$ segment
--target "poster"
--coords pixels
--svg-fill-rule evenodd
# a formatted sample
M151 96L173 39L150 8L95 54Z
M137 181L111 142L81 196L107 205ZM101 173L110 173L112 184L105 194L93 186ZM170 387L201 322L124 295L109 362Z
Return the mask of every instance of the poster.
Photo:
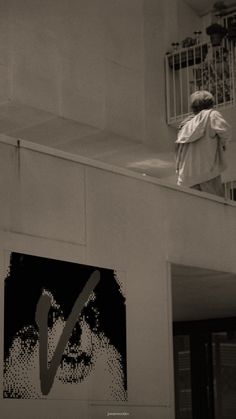
M118 273L113 270L13 252L10 257L9 266L5 280L4 305L4 379L3 398L32 399L44 398L55 399L104 400L125 401L127 397L126 348L126 322L125 299Z

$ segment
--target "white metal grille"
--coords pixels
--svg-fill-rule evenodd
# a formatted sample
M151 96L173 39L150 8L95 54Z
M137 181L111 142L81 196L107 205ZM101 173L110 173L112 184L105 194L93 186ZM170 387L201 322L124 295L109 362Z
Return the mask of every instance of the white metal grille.
M228 199L236 201L236 181L234 180L230 181L229 181L224 184L225 194L225 198Z
M212 47L210 43L203 43L187 48L182 48L167 54L165 59L166 73L167 112L167 122L171 125L176 125L181 121L190 113L189 98L192 93L197 90L208 90L214 95L216 107L234 105L235 101L235 48L233 43L226 40L222 46L216 47Z

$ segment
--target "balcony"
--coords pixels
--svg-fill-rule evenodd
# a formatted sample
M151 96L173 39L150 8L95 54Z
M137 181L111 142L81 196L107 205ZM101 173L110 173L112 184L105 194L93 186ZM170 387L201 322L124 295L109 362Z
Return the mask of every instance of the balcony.
M236 34L231 31L236 29L235 21L236 19L236 11L234 13L222 18L220 22L227 33L222 42L219 46L214 46L214 43L205 42L201 43L197 43L184 48L176 48L171 52L166 54L165 60L166 90L167 123L172 126L176 126L190 113L189 98L192 93L197 90L208 90L214 95L216 108L235 106L235 42L234 37Z
M195 90L209 90L214 96L217 109L218 107L234 106L235 102L235 53L233 43L226 41L225 45L214 47L209 43L204 43L193 46L189 48L182 48L166 55L165 61L166 73L167 120L168 125L176 125L185 117L190 113L189 101L189 97Z

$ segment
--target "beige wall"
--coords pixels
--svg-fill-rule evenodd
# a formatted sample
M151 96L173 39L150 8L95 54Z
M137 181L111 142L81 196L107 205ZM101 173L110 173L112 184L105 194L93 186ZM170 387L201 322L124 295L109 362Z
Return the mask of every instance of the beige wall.
M11 0L0 0L0 8L2 21L0 43L1 56L0 67L1 76L0 89L0 100L4 101L9 98L69 118L97 127L107 129L116 133L154 146L161 151L168 151L173 148L172 144L175 134L173 130L166 126L164 56L173 41L179 38L179 29L185 26L193 15L184 11L179 19L179 7L176 0L130 0L126 1L106 0L29 0L25 1Z
M144 31L145 53L145 110L146 132L145 141L152 145L156 145L157 151L164 151L172 149L173 139L175 135L174 131L167 126L166 121L165 77L164 66L164 57L175 37L177 29L177 4L175 0L170 0L158 2L154 0L146 0L144 3Z
M183 0L178 0L178 9L177 13L178 17L178 35L177 42L181 42L182 41L187 37L195 37L194 32L195 31L202 31L202 25L203 19L199 17L195 11ZM202 39L203 35L202 33L201 37Z
M11 85L10 78L10 70L11 64L10 62L11 58L9 46L9 25L8 4L8 0L1 0L0 3L0 103L8 101L11 95L10 86Z
M5 2L1 0L0 4L9 17L8 21L10 60L9 70L10 76L11 99L101 128L106 128L110 130L137 140L144 139L144 94L143 31L142 0L131 0L118 2L114 0L33 0L24 1L12 0Z
M50 419L55 412L57 419L67 419L69 411L72 418L79 414L79 418L102 418L109 411L129 411L131 416L138 418L159 416L165 418L170 418L170 364L167 289L164 279L167 275L167 268L163 253L166 249L159 244L160 236L164 237L163 208L155 197L156 186L140 182L137 174L133 179L94 167L70 161L66 159L42 154L23 146L20 150L13 146L1 143L1 162L4 162L4 180L1 184L0 189L4 201L1 207L0 221L1 235L1 255L5 249L18 251L115 269L126 273L127 334L129 403L124 408L114 403L110 406L103 403L87 401L43 401L39 403L32 400L12 403L7 400L1 402L2 419L18 419L29 418L33 411L36 419L43 417ZM2 276L1 297L3 302L3 274ZM3 303L0 318L3 325ZM146 217L142 218L145 211Z
M236 234L235 207L223 203L220 198L207 198L196 192L188 193L160 184L155 180L145 180L142 176L123 171L86 161L70 161L62 151L53 156L51 151L22 141L20 149L1 138L0 154L2 173L0 184L2 203L0 208L1 256L5 249L110 268L125 272L126 278L128 376L128 401L123 407L111 402L113 411L125 411L138 419L157 417L170 419L173 405L172 357L171 338L171 304L168 262L194 266L236 273L236 261L234 253ZM2 400L0 406L3 419L23 419L32 417L50 419L56 413L56 419L67 419L69 410L71 418L75 418L78 412L81 419L104 417L111 406L93 401L65 401L62 393L60 401ZM1 331L3 326L3 283L4 277L2 273L1 290Z
M173 143L176 134L174 129L166 125L166 110L164 56L170 50L172 41L181 41L187 36L193 36L193 31L201 27L199 18L183 0L131 0L127 1L105 0L29 0L25 1L11 0L0 0L1 35L0 40L0 102L10 99L97 127L106 129L123 136L152 145L159 151L173 151ZM229 118L234 124L233 111L229 111Z

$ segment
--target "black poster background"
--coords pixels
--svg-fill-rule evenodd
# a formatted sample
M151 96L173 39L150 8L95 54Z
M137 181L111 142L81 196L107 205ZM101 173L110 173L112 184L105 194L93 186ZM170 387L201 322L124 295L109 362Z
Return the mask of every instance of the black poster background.
M90 299L81 312L80 319L75 326L61 360L52 388L47 397L57 398L80 397L84 398L89 397L108 400L126 400L127 394L126 341L126 321L125 298L122 294L118 279L118 275L114 270L28 255L11 252L9 271L5 279L4 308L4 398L43 398L40 388L39 369L39 332L35 317L36 307L41 295L46 292L53 301L48 316L48 350L49 364L56 347L55 336L59 336L75 302L94 271L98 270L100 274L100 280L93 292ZM81 349L82 342L85 349Z

